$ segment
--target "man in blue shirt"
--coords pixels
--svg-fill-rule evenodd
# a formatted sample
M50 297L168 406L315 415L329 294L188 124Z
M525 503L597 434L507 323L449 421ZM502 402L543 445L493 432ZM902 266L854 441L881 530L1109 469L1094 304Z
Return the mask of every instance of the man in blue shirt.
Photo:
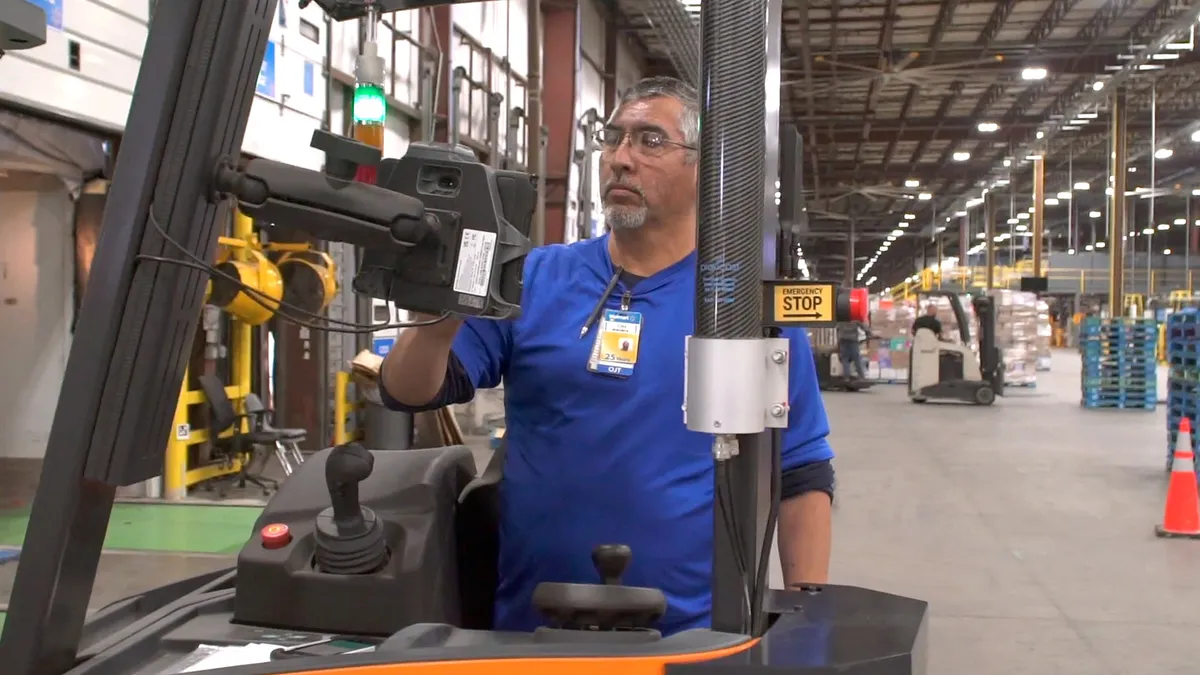
M538 247L526 259L521 317L513 321L451 320L403 331L380 372L384 402L391 408L416 412L469 401L477 389L505 385L507 455L502 486L501 546L495 627L506 630L531 630L542 622L530 601L534 586L543 581L597 583L589 555L594 545L627 543L634 552L624 583L662 589L670 602L660 628L666 633L710 625L714 464L709 436L689 431L683 420L685 338L694 326L698 104L694 89L672 78L651 78L638 83L624 97L599 137L606 236L573 244ZM790 585L828 581L833 475L826 414L819 393L809 342L803 330L785 331L791 342L789 427L784 434L782 503L779 518L779 542L785 580Z

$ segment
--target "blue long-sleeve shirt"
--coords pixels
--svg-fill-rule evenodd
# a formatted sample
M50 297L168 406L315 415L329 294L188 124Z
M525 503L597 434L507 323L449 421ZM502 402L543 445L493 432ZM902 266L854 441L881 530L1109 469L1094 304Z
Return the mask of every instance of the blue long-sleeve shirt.
M466 320L455 340L446 379L437 399L418 409L402 406L383 391L384 402L392 408L416 411L471 400L476 389L505 385L507 455L502 492L500 575L495 619L498 629L529 630L542 623L529 599L541 581L597 582L589 554L595 545L610 543L630 544L634 558L624 578L625 584L662 588L669 602L661 627L665 634L708 625L711 602L713 471L710 436L687 430L681 409L684 397L684 344L694 325L695 255L629 287L620 282L607 301L607 308L618 309L623 296L630 298L628 310L642 315L637 362L628 377L615 377L588 370L598 325L583 339L579 334L615 273L604 237L573 244L534 249L526 260L521 318L511 321ZM790 330L790 410L782 457L784 471L797 479L785 481L785 493L800 488L831 490L829 426L818 388L810 345L803 330Z

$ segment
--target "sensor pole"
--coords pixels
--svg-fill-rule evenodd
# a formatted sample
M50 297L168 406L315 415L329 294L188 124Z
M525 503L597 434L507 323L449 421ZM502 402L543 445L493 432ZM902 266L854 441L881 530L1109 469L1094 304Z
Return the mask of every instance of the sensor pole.
M776 175L767 176L768 133L777 135L778 128L768 130L768 40L779 41L779 14L768 31L768 4L778 7L780 1L746 3L738 0L708 0L701 5L701 117L695 327L686 349L685 421L690 430L713 435L717 505L714 511L713 629L733 633L753 632L760 609L751 593L770 509L774 433L763 432L787 427L787 382L788 340L765 337L763 317L763 280L774 277L779 220L767 220L766 197L773 199ZM778 56L773 65L777 126Z

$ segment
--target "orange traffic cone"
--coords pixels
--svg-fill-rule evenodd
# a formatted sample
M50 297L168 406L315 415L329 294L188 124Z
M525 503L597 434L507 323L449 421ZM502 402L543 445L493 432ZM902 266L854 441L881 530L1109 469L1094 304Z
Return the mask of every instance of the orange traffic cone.
M1192 441L1192 432L1190 419L1183 417L1179 425L1179 434L1176 443L1166 501L1163 525L1156 527L1156 534L1160 537L1189 538L1200 538L1200 492L1198 488Z

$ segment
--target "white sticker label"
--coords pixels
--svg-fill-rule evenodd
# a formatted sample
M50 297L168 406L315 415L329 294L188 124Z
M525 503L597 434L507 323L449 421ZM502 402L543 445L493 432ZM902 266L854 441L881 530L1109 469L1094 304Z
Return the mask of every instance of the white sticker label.
M484 297L488 294L497 237L495 233L464 229L459 251L453 288L455 292Z
M181 441L190 439L190 424L184 423L176 426L175 436L177 440L181 440Z

